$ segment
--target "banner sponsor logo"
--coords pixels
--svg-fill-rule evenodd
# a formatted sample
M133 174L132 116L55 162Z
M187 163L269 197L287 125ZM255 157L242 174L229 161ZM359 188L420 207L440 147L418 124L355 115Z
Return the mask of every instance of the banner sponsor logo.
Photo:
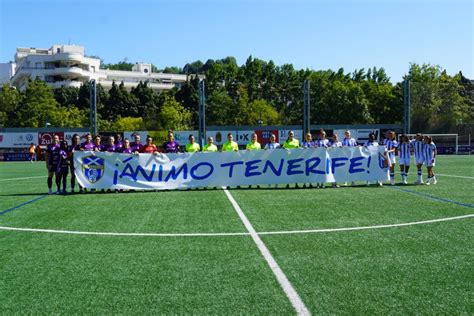
M278 130L272 130L268 131L268 130L263 131L261 130L254 131L257 135L259 143L263 146L270 142L270 137L273 133L275 135L276 141L277 142L279 142L279 134Z
M179 154L166 154L152 155L148 154L134 155L111 153L74 152L74 159L76 166L82 165L82 169L76 167L76 176L79 183L86 188L107 189L179 189L197 187L211 187L265 184L311 183L339 182L350 181L375 181L388 179L387 165L383 147L352 147L348 148L316 148L287 150L283 149L269 150L207 153L203 152Z
M94 155L90 155L82 158L82 170L86 180L90 183L93 184L100 180L103 177L105 169L105 160L102 158L98 157Z
M27 148L32 143L37 144L38 133L34 132L28 133L4 133L0 134L0 148Z
M41 146L46 146L52 144L54 136L57 135L58 135L60 140L63 140L64 138L64 132L47 132L45 133L38 133L38 144Z

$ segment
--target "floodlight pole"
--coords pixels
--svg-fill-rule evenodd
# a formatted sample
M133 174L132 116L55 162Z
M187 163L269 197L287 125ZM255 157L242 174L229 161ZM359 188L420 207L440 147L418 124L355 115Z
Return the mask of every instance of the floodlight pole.
M205 81L201 79L198 83L199 107L199 142L202 149L205 144L206 138L206 129L205 108Z
M304 135L305 135L310 132L310 84L309 80L305 80L304 83L304 107L303 116L304 114L303 121L303 129Z
M410 118L410 81L406 79L403 83L403 91L404 111L404 127L403 129L405 134L410 134L410 129L411 125Z
M97 135L97 103L96 105L97 100L96 85L96 81L97 80L93 79L89 81L90 85L90 133L94 135Z

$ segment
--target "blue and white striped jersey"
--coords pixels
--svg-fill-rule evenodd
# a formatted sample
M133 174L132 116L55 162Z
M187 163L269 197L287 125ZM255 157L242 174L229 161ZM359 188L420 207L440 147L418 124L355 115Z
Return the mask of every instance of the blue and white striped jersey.
M385 148L386 146L387 151L389 151L393 149L398 148L398 142L395 140L389 140L387 138L384 142ZM390 159L391 157L392 159L395 155L395 152L389 152Z
M276 149L281 147L282 146L278 143L277 142L273 143L267 143L264 148L265 149Z
M327 139L318 139L315 143L317 147L328 147L329 145L329 140Z
M424 151L423 153L424 145L424 141L421 141L415 140L411 142L412 146L414 149L415 160L417 161L425 159L424 158Z
M331 141L330 143L330 147L342 147L342 142L339 142L341 141L335 142Z
M400 143L398 148L399 158L402 159L410 159L411 155L410 150L412 146L413 145L409 142L403 142L401 143Z
M375 141L366 141L364 145L364 146L369 147L373 146L377 146L379 145L377 141L373 140Z
M357 143L354 138L344 138L342 142L342 146L350 147L354 147L357 146Z
M302 146L303 148L307 148L314 147L315 146L315 142L313 141L307 142L309 141L304 141L302 142Z
M434 151L436 150L436 146L433 141L431 144L429 144L425 143L423 148L424 156L426 161L431 161L434 157Z

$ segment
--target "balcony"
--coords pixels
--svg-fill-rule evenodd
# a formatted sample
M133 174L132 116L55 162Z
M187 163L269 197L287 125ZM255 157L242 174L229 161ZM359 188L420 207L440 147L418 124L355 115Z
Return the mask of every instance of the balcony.
M52 60L57 61L69 61L82 62L84 58L85 57L81 54L76 52L66 52L62 53L57 53L53 55L52 56Z

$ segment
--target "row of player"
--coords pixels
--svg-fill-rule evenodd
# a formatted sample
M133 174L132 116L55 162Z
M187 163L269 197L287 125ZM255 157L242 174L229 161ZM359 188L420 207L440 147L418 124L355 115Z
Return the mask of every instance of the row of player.
M48 187L51 194L54 175L58 193L66 193L67 174L71 171L71 192L74 192L75 186L74 162L72 158L75 151L91 151L114 152L133 154L148 153L152 154L167 153L178 153L183 150L174 139L173 133L169 132L168 141L163 144L160 151L153 141L153 137L147 136L145 145L141 143L140 135L134 135L134 143L127 139L121 140L119 135L115 138L111 136L106 144L102 144L100 136L96 135L93 142L91 135L87 133L85 142L81 143L79 135L75 134L72 138L72 143L69 147L66 141L60 141L58 135L54 136L52 144L48 145L45 159L48 172ZM410 141L406 135L402 135L398 143L395 132L391 131L380 145L384 145L386 149L390 173L390 183L394 186L394 172L397 152L400 159L400 167L402 183L407 184L408 172L410 166L411 152L413 150L418 173L417 184L423 184L422 173L423 163L427 166L428 179L426 184L437 184L433 171L436 155L436 146L430 137L417 134L416 139ZM320 147L324 148L341 147L354 147L359 145L351 136L350 131L346 131L344 139L340 142L336 133L331 139L327 139L325 131L321 130L318 140L313 140L311 133L305 134L305 140L300 144L299 140L294 137L294 132L290 130L287 140L281 145L276 142L276 136L272 134L269 143L265 145L264 149L275 149L282 148L286 149ZM233 135L229 133L226 141L222 146L221 151L238 151L238 145L233 139ZM195 142L194 135L189 135L189 141L184 148L184 152L197 152L201 151L200 145ZM258 150L262 149L255 132L246 147L247 150ZM208 142L202 149L206 152L217 152L219 148L213 143L213 138L209 137ZM368 140L363 146L380 146L375 139L375 134L371 133ZM332 185L337 187L337 183ZM60 189L62 182L62 191Z

